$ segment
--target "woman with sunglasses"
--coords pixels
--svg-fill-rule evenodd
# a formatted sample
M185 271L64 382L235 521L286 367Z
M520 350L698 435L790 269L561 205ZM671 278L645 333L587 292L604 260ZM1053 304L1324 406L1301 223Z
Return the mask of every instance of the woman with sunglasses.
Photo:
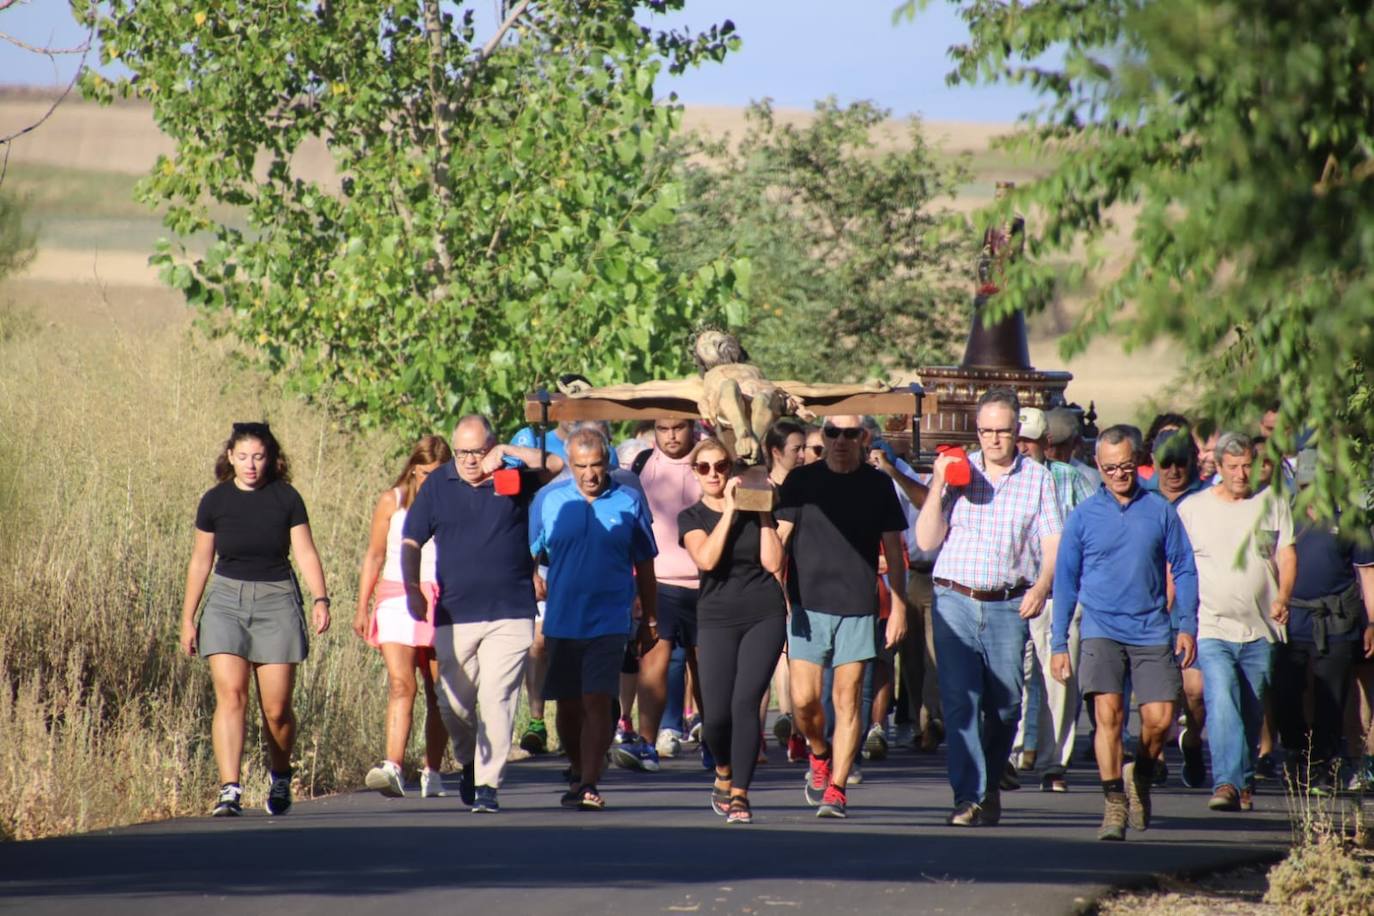
M826 440L823 432L819 427L808 426L806 432L806 439L799 464L803 466L813 464L824 459L826 451Z
M417 442L392 488L381 494L374 508L368 547L363 559L353 628L357 635L380 650L387 670L388 696L385 726L385 759L366 774L365 785L387 797L404 797L403 761L411 730L413 706L417 693L416 669L420 672L426 704L424 768L420 780L421 797L436 797L445 795L439 771L448 737L438 706L435 682L439 672L434 647L434 610L437 599L436 549L433 541L426 544L421 553L421 586L428 603L427 619L418 621L409 614L401 569L402 528L408 511L427 476L454 457L444 438L428 434Z
M289 559L293 552L313 595L311 620L316 634L323 634L330 625L329 599L321 563L312 538L306 508L300 494L291 486L288 462L267 423L235 423L213 467L218 483L201 498L196 517L193 550L188 569L180 641L183 651L207 658L215 693L212 737L221 786L212 816L241 815L241 768L250 677L256 681L269 759L270 785L265 806L270 815L284 815L292 805L290 760L296 732L292 695L297 665L306 658L308 641L301 595ZM197 627L195 613L204 594L207 599Z
M760 705L785 640L786 603L777 578L784 556L771 513L739 511L734 497L739 481L732 476L733 461L726 447L716 439L704 439L688 457L702 489L701 500L678 514L680 540L701 572L698 605L698 659L704 715L703 738L715 761L715 781L711 798L712 808L730 823L751 823L748 790L753 773L761 726Z

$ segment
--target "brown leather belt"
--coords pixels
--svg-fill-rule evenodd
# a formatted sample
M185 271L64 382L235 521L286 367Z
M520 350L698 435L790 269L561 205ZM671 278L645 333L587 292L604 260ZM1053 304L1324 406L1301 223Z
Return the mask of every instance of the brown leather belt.
M978 601L993 602L1010 600L1023 596L1028 589L1028 585L1023 582L1016 585L993 590L987 590L973 589L951 580L933 577L932 582L936 585L948 588L956 592Z

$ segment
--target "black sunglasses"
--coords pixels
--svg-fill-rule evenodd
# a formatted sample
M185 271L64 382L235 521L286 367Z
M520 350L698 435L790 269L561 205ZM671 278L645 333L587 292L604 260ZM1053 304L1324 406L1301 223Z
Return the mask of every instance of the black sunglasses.
M705 476L712 470L719 474L723 475L728 473L732 464L729 459L720 459L713 463L702 461L696 462L692 467L698 475Z
M835 439L842 437L848 440L857 440L862 434L862 428L856 427L852 427L842 428L831 425L827 425L823 427L823 433L826 438Z
M821 457L824 453L824 446L820 445L811 445L805 447L816 457Z

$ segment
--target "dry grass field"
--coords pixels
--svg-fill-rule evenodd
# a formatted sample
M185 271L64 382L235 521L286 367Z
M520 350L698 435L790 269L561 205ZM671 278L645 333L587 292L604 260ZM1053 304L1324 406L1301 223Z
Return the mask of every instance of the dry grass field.
M0 287L0 624L0 710L0 837L27 838L204 810L214 781L203 665L175 655L175 637L195 499L209 484L212 455L232 420L269 416L294 461L296 481L309 506L335 601L336 628L316 642L298 690L303 726L296 771L301 792L324 792L358 783L382 746L383 673L377 658L348 631L369 507L389 475L397 442L340 431L329 418L240 367L229 346L203 339L178 295L160 285L146 262L154 240L164 234L157 217L130 198L135 181L169 146L141 105L100 108L73 100L13 149L4 188L26 196L39 234L38 255L27 270ZM1177 373L1178 361L1163 351L1125 356L1108 340L1066 365L1056 356L1056 336L1075 307L1071 300L1032 321L1032 353L1037 366L1073 370L1072 399L1096 402L1102 420L1132 419L1143 400ZM993 179L1026 177L1035 168L987 147L1000 128L965 124L927 124L949 153L970 153L977 175L956 205L968 209L987 199ZM35 118L46 104L31 98L0 96L0 135ZM739 110L690 109L687 125L720 134L743 128ZM324 175L330 166L321 148L301 153L307 168ZM249 795L261 795L261 769L250 769Z

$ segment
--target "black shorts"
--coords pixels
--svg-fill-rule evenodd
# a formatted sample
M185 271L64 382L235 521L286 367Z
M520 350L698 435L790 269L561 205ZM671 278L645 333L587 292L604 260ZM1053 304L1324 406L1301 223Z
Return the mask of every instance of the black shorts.
M1123 694L1126 671L1129 665L1133 691L1138 703L1175 702L1182 691L1182 678L1180 669L1171 645L1138 646L1123 644L1107 638L1088 638L1081 641L1078 680L1080 691L1085 698L1099 693Z
M695 647L697 643L697 605L699 593L696 589L660 584L657 588L657 631L659 638L676 646Z
M583 639L545 637L548 666L543 689L543 698L548 701L579 699L585 694L601 694L613 697L618 696L621 668L625 653L627 638L621 634Z

